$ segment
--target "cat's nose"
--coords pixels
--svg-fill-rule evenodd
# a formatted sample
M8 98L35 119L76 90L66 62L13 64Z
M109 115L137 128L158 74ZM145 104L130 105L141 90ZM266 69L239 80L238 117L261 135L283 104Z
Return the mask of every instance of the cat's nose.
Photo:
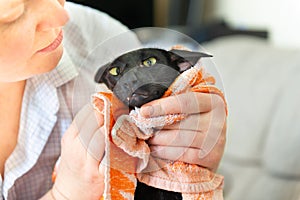
M133 93L129 99L129 106L132 107L141 107L143 104L148 103L150 98L151 98L150 93L142 92L144 93L140 93L134 92L136 93Z
M134 107L140 107L145 104L155 99L157 99L161 97L163 95L167 88L164 86L159 84L155 84L151 83L152 84L146 84L142 86L137 89L130 95L129 100L129 106L133 108Z

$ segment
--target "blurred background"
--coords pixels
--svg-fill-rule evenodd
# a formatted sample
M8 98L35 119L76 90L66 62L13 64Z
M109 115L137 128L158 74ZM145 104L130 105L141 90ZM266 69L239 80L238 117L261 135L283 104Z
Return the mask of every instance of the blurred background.
M175 29L188 35L200 43L213 56L212 60L216 64L223 85L228 105L227 136L226 148L218 172L225 176L225 187L224 192L226 200L300 200L300 111L300 48L300 0L76 0L76 2L87 5L106 12L126 25L130 28L153 26ZM203 65L211 72L211 68L202 60Z
M243 34L256 36L266 38L274 44L287 47L300 47L300 40L296 40L300 34L300 11L300 0L245 0L241 1L237 0L141 0L129 0L125 1L119 0L71 0L78 3L90 6L105 12L117 19L130 28L145 27L149 26L166 27L177 29L187 34L195 39L199 42L208 41L220 36L236 34Z

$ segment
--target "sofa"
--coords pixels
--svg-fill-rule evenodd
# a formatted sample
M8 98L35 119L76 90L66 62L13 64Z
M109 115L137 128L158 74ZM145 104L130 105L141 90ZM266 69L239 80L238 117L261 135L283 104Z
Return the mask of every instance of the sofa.
M204 48L214 56L214 61L221 76L228 104L229 113L228 118L227 141L224 155L219 167L219 172L225 176L224 195L226 200L300 200L300 194L300 72L300 49L288 49L272 46L267 40L256 37L246 36L226 36L203 44Z

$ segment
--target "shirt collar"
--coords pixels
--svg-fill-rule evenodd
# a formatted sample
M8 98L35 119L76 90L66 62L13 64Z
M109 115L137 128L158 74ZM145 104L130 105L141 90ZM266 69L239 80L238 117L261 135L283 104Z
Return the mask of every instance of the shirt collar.
M57 88L70 81L78 75L78 71L66 51L64 51L63 55L57 67L48 73L37 75L27 80L23 100L19 132L18 143L14 151L9 158L6 163L5 181L3 185L3 190L6 197L8 191L12 186L17 178L21 176L29 170L35 164L45 145L57 121L57 114L60 104Z

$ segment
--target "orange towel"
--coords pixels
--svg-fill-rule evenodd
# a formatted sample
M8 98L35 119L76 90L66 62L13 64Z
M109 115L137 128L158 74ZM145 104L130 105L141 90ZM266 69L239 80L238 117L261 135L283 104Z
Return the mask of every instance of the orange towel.
M105 155L103 163L106 165L105 170L105 188L103 198L115 200L133 200L137 179L151 186L173 191L181 192L184 200L219 200L223 199L223 176L214 173L205 168L197 165L184 163L179 161L173 162L151 157L149 147L145 141L155 133L153 128L176 123L188 116L184 114L170 115L148 118L143 118L139 113L139 109L133 110L129 113L128 109L111 93L100 93L93 94L92 99L95 109L104 115L105 123L104 121L106 139ZM211 93L219 95L225 100L221 91L214 86L216 80L212 76L205 72L199 62L195 66L184 72L178 77L165 93L164 97L178 94L190 91L197 92Z

